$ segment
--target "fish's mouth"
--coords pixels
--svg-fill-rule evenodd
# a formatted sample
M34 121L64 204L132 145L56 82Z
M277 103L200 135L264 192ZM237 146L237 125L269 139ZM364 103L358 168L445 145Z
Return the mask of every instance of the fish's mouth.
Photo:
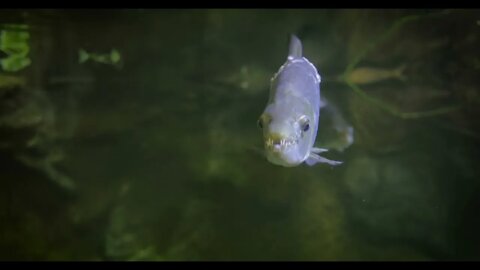
M293 146L297 144L298 144L298 139L294 138L286 138L281 136L275 135L271 135L266 138L265 143L265 147L270 150L272 150L276 152L279 152L284 151Z

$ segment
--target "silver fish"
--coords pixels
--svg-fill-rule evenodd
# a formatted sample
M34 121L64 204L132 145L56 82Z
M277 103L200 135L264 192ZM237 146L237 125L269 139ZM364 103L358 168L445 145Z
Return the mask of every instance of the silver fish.
M258 122L259 127L263 129L264 146L267 159L274 164L286 167L296 166L304 162L311 166L317 163L326 163L332 165L337 165L343 162L330 160L318 154L329 150L313 147L317 134L321 103L320 96L320 86L321 78L314 65L302 56L302 42L293 34L290 39L289 53L286 61L271 79L270 96L266 107Z

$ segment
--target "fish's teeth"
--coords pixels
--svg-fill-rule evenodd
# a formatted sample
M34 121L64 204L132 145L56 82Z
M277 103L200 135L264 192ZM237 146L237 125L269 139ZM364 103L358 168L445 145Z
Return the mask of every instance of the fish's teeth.
M275 140L271 138L267 138L265 141L265 146L270 148L274 146L275 145L279 146L283 149L290 147L295 144L298 143L298 139L294 139L284 138L279 140Z

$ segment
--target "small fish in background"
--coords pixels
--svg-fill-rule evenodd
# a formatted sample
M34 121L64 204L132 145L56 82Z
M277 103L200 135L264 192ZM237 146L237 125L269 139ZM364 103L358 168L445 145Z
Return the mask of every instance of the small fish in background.
M264 89L269 87L268 81L265 81L265 78L271 76L270 72L266 69L257 65L242 65L239 69L229 73L226 75L210 80L210 83L223 85L237 88L244 93L253 95L257 94Z
M368 67L361 67L354 69L351 73L347 75L346 80L355 84L361 85L362 84L369 84L389 79L395 79L405 81L406 79L405 75L403 74L406 67L406 65L405 64L393 69L388 69Z
M79 63L82 64L86 63L88 61L93 61L93 62L105 64L115 66L113 67L121 68L123 64L121 55L119 51L115 49L114 49L109 53L105 54L89 53L85 50L80 48L79 53Z

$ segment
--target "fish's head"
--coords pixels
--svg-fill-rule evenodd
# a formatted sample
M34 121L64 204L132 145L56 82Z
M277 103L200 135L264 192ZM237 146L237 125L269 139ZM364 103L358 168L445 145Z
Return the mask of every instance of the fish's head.
M285 101L272 103L268 105L258 121L258 125L263 131L264 147L266 156L269 161L274 164L286 167L291 167L299 165L306 160L315 141L317 120L309 104L299 99L292 99Z

